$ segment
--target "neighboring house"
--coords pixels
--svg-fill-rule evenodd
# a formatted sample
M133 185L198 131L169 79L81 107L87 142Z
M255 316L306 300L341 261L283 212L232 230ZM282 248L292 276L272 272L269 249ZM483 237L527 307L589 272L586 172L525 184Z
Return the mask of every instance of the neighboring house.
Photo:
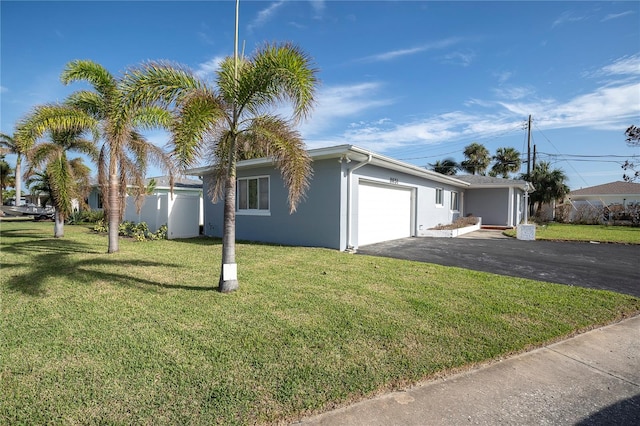
M515 227L523 220L524 210L524 188L527 181L500 178L496 177L473 175L460 175L455 177L470 184L465 193L465 213L482 218L482 224L503 227Z
M125 206L124 221L146 222L149 228L153 232L157 231L163 224L168 226L167 235L169 239L176 238L186 238L198 236L203 222L203 210L202 181L193 179L175 179L173 193L171 191L168 175L146 179L145 184L150 188L150 194L146 195L139 212L135 204L135 197L127 196ZM103 208L101 195L96 184L89 195L88 204L92 210Z
M599 207L613 205L620 205L624 207L630 204L640 203L640 183L618 181L585 188L577 190L571 191L566 198L570 202L575 206L586 204Z
M635 206L636 210L640 204L640 183L618 181L590 187L584 188L570 192L565 199L566 203L569 207L568 220L581 223L597 223L603 220L609 220L616 217L608 215L605 211L614 212L621 212L628 211L630 206ZM606 211L603 207L607 207Z
M202 197L202 181L198 179L188 178L177 178L174 182L173 194L190 195L196 195ZM151 183L152 190L149 195L170 194L169 176L160 176L146 179L144 184L149 187ZM97 184L95 182L88 197L87 203L91 210L101 210L103 207L102 196Z
M455 177L443 175L350 145L309 150L313 163L313 174L305 200L299 204L295 213L289 215L288 194L279 172L268 157L237 162L236 239L291 245L328 247L342 250L355 249L359 246L383 241L424 235L426 230L442 224L449 224L469 210L465 206L471 184ZM204 235L221 237L223 226L223 202L204 201ZM205 194L213 183L213 166L189 170L187 174L202 177ZM509 202L497 203L491 201L494 208L504 208L505 216L512 213L508 210ZM512 192L508 189L504 191L505 197Z

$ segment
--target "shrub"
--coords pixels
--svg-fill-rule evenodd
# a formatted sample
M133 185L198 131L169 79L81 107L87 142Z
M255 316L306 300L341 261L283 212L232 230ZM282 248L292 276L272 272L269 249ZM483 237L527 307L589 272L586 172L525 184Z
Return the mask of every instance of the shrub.
M75 211L67 220L67 224L75 224L90 223L97 224L100 220L104 220L104 211L100 210L83 210L81 211Z
M586 204L582 204L577 206L573 214L572 222L578 224L593 225L602 223L603 220L606 220L606 215L602 207L598 206L590 205Z
M129 221L125 221L119 225L119 235L132 238L138 241L156 240L161 239L166 239L167 231L167 225L162 225L157 232L153 233L149 230L148 225L144 222L137 223Z

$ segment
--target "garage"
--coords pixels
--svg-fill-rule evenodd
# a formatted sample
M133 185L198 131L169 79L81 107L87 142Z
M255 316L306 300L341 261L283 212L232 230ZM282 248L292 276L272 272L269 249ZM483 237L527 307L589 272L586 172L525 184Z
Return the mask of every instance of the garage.
M412 213L412 189L361 181L358 186L358 246L408 237L412 236L411 223Z

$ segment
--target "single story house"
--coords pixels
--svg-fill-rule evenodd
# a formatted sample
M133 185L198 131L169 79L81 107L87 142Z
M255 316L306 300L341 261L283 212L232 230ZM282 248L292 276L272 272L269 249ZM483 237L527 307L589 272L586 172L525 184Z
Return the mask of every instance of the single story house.
M479 216L481 210L497 221L497 225L511 226L520 222L519 212L523 211L523 205L514 205L522 199L522 190L515 183L501 186L494 182L485 189L480 182L471 183L458 178L444 175L351 145L342 145L332 147L309 150L313 163L313 173L305 200L299 204L295 213L289 214L288 192L270 157L237 162L236 239L291 245L315 246L347 250L356 249L360 246L383 241L424 235L426 230L439 225L451 223L468 212ZM221 237L223 229L223 202L213 203L207 198L204 203L204 235ZM213 185L213 166L189 170L187 174L201 177L203 181L203 193ZM473 210L468 209L465 203L472 193L479 190L492 189L487 194L505 197L498 202L493 198L481 209L482 201L471 195ZM491 209L503 209L502 214L494 213Z
M521 222L524 212L524 195L523 190L527 181L477 175L459 175L457 179L467 182L469 186L465 192L465 213L482 218L483 225L491 225L501 227L515 227Z
M583 188L570 192L565 198L565 203L568 207L568 220L578 222L593 222L598 223L604 220L608 220L615 219L616 215L612 212L628 212L633 205L636 210L640 204L640 183L619 181ZM608 215L605 211L609 211L613 215Z
M571 191L566 198L575 206L582 204L586 204L600 207L614 205L620 205L624 207L630 204L640 203L640 183L617 181Z

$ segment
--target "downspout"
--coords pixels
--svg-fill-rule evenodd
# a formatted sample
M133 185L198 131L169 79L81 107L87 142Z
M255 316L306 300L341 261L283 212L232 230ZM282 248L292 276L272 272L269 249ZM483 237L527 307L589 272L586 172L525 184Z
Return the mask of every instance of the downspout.
M356 166L352 168L347 170L347 242L346 251L354 251L352 243L352 238L351 234L352 226L352 185L352 173L356 170L372 162L372 154L369 153L366 161L360 163Z

